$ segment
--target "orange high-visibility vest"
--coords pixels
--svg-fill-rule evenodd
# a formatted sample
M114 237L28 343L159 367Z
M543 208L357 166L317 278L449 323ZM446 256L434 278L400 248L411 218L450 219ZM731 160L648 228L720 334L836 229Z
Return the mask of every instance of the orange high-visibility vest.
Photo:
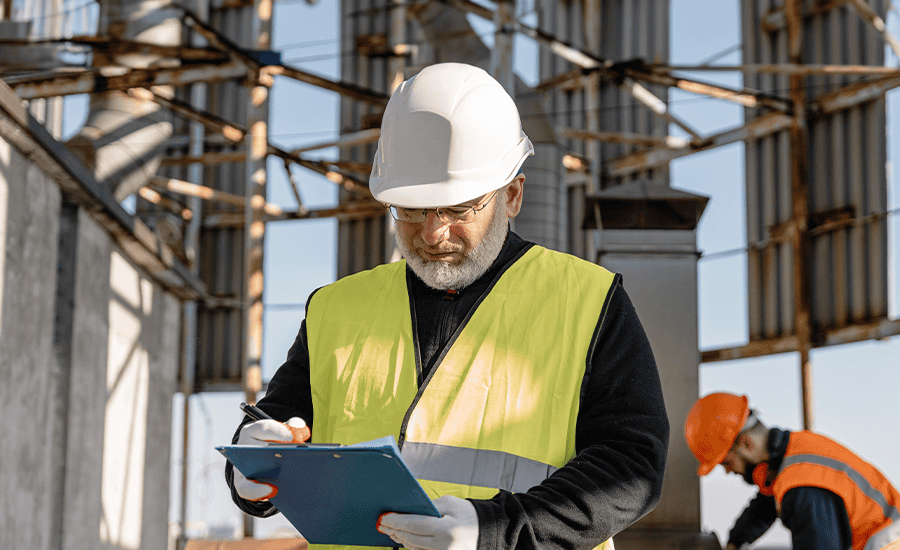
M792 433L781 467L772 487L779 513L784 496L792 488L809 486L818 487L832 492L842 498L848 514L852 535L853 550L878 550L900 538L900 494L880 471L848 449L827 437L806 431Z

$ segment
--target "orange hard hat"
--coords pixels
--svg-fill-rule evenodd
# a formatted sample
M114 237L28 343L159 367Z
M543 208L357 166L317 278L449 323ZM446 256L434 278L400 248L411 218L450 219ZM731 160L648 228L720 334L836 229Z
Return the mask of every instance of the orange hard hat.
M698 400L688 413L685 425L685 437L688 445L694 455L699 461L698 476L704 476L711 472L715 466L721 463L729 452L749 415L748 397L722 392L710 394Z

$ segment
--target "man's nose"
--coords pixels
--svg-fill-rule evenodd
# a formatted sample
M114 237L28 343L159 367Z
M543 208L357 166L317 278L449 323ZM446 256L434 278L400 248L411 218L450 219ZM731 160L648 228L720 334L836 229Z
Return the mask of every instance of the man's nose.
M422 239L428 244L435 244L445 239L447 235L450 225L441 220L435 211L428 211L425 220L422 224L420 232Z

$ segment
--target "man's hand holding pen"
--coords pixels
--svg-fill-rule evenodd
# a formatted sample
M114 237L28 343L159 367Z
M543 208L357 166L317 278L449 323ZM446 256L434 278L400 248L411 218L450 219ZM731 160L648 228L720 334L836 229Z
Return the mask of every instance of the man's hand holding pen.
M310 438L310 431L304 420L298 417L294 417L283 423L273 419L254 406L242 404L241 409L255 421L242 427L237 445L246 445L265 446L271 444L302 444ZM249 480L241 472L235 468L234 473L234 488L241 498L251 501L260 501L267 500L277 494L278 489L275 485Z

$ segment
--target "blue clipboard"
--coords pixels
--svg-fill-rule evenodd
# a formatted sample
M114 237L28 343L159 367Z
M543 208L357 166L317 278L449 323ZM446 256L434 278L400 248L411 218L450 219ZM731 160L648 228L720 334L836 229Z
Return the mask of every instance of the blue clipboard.
M309 543L369 546L397 546L390 538L376 530L376 522L381 514L387 512L410 513L440 517L431 500L410 472L402 458L393 436L345 447L338 445L228 446L215 447L247 478L274 484L280 490L270 501Z

